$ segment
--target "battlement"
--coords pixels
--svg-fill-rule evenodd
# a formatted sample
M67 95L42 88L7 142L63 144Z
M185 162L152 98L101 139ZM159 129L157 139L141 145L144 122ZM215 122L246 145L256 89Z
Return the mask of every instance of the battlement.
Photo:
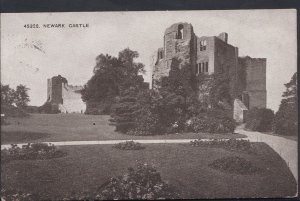
M83 89L83 86L77 85L71 85L65 84L64 87L68 90L75 91L79 91Z

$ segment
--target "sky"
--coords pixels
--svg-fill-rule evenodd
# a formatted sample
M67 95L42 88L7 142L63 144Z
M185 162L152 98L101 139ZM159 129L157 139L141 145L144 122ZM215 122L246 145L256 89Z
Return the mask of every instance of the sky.
M95 59L100 53L118 56L118 52L128 47L139 52L138 61L145 64L146 74L144 75L145 81L151 82L152 55L163 45L163 36L165 29L177 22L186 22L191 23L197 36L213 36L223 32L228 32L228 43L239 48L239 56L248 56L267 59L267 107L277 111L282 94L285 89L284 84L288 82L297 70L297 48L296 9L280 9L276 10L236 10L184 11L166 11L112 12L42 13L1 13L1 84L8 84L14 88L20 84L25 84L29 89L30 105L40 106L46 101L47 93L47 79L59 74L66 78L69 84L76 85L84 85L93 74L93 68L96 63ZM43 28L43 24L65 24L66 28ZM84 28L69 28L69 24L89 24ZM40 28L25 28L27 24L38 24Z

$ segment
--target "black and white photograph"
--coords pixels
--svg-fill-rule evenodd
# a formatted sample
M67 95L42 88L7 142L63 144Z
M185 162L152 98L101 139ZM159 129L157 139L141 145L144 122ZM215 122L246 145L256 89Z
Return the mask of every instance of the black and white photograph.
M298 197L298 118L297 73L297 9L246 9L242 10L113 11L91 12L53 12L1 13L1 201L44 200L142 200L175 199L289 198Z

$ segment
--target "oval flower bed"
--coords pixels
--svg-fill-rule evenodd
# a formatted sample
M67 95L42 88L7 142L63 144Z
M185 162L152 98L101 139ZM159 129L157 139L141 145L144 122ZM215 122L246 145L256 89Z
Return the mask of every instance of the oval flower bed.
M243 174L252 174L257 173L260 169L255 166L249 161L246 160L246 159L234 156L232 157L224 157L216 160L209 164L209 167L222 171L230 173Z
M122 142L114 145L113 147L118 149L125 150L137 150L144 149L145 147L141 145L142 144L137 142L131 141L124 141L126 142Z
M205 147L203 146L210 147L214 147L221 148L229 150L231 150L246 151L244 152L255 154L255 149L252 145L249 140L247 140L239 139L241 140L235 139L224 140L220 139L214 139L210 141L203 141L199 139L200 140L195 140L190 142L190 143L192 146L201 147Z

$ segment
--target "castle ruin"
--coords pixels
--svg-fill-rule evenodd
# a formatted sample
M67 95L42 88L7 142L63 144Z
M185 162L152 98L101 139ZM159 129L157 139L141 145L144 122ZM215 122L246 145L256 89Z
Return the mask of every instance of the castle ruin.
M68 80L60 75L51 78L47 80L47 102L50 103L53 109L57 109L62 113L84 113L86 109L86 104L82 101L80 92L83 88L82 86L78 86L68 85Z
M239 57L238 52L238 48L228 44L228 33L222 33L217 36L203 36L199 37L195 35L192 25L187 23L176 23L167 28L164 34L164 43L163 47L158 49L157 54L155 54L155 63L153 67L152 80L152 88L155 89L159 88L161 78L169 75L172 59L177 58L180 62L179 66L186 64L190 64L192 71L196 76L202 74L225 73L229 75L230 79L230 89L234 100L233 107L233 116L236 121L241 122L245 121L245 115L248 109L255 107L262 108L266 108L266 59L264 58Z

